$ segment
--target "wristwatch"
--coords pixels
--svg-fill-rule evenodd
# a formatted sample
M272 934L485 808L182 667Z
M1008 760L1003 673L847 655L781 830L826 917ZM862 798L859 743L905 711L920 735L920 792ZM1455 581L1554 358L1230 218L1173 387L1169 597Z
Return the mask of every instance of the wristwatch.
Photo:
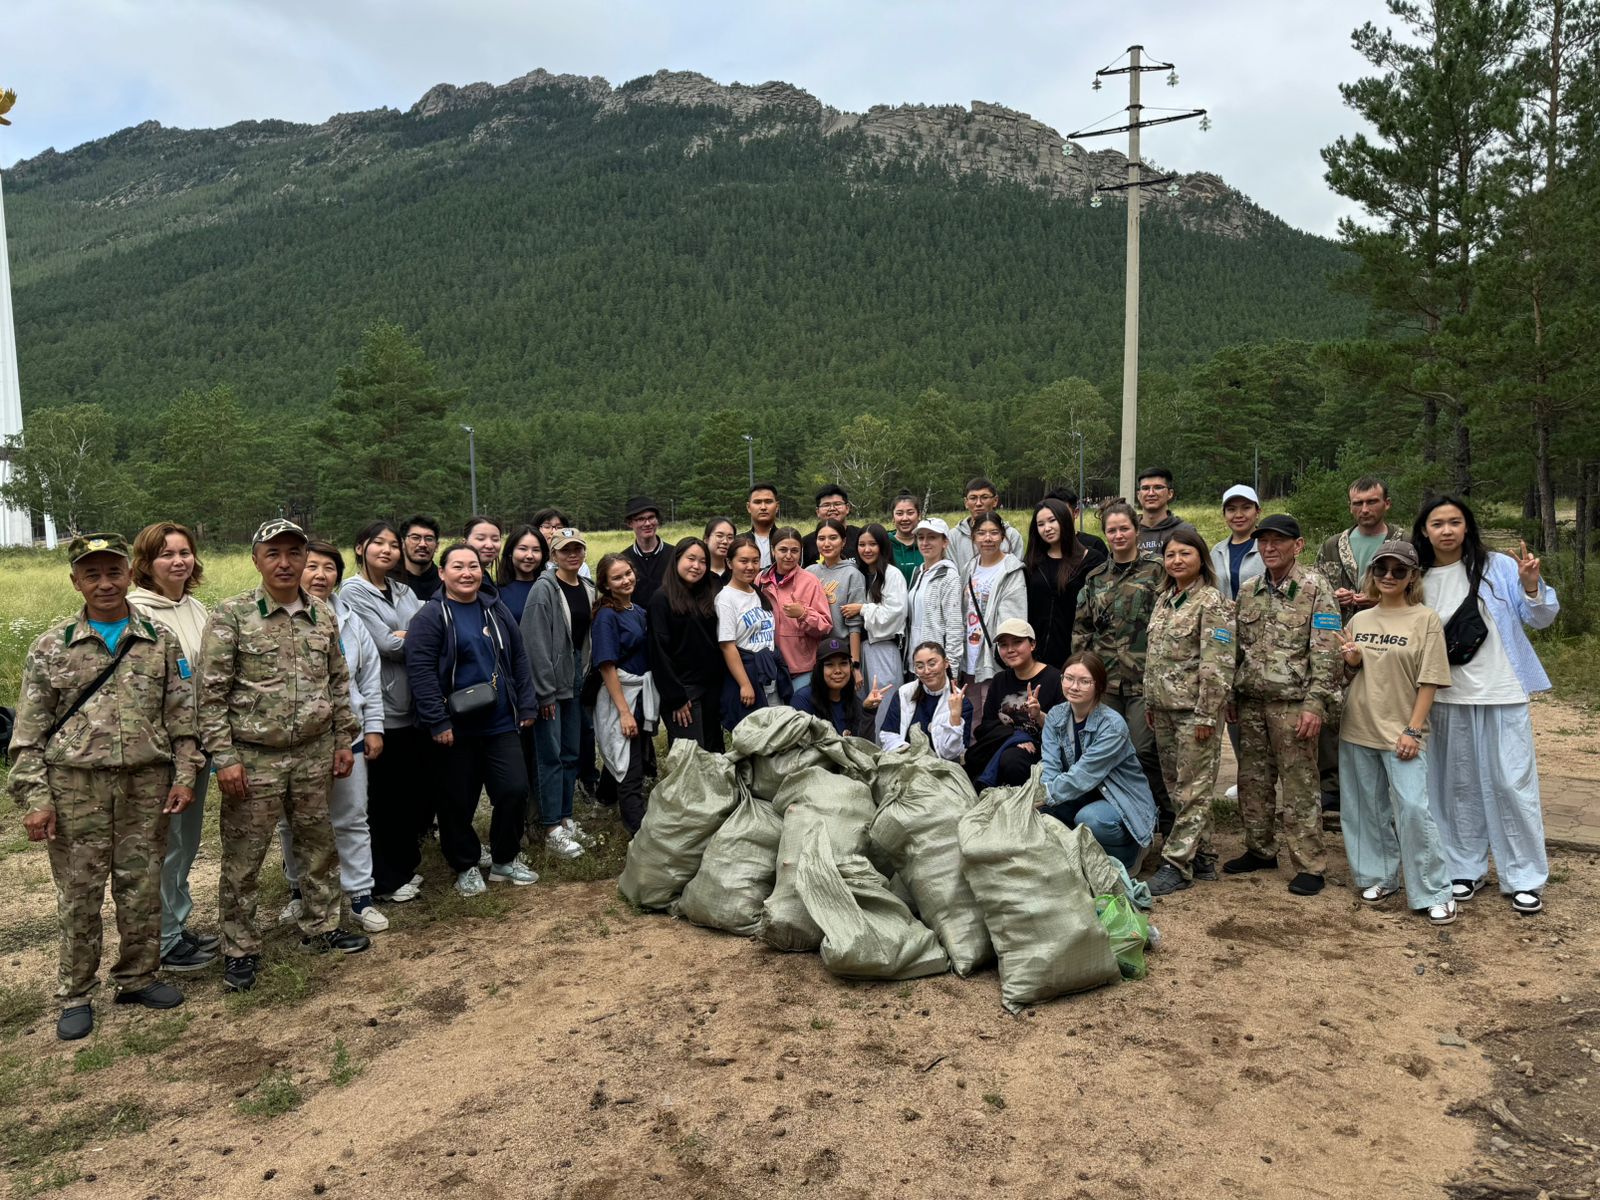
M852 668L859 669L862 665L860 660L852 660L851 663Z

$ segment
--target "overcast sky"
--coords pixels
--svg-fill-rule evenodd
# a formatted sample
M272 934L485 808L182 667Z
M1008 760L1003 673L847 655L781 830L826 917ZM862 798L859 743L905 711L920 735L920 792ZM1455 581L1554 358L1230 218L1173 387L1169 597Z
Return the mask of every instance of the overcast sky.
M614 84L663 68L699 71L723 82L790 81L837 108L859 111L875 103L992 101L1020 109L1065 133L1097 122L1126 102L1121 79L1091 92L1092 74L1141 40L1151 56L1177 62L1182 86L1168 90L1160 75L1145 75L1147 104L1209 108L1215 125L1204 134L1191 122L1148 132L1144 155L1166 167L1213 172L1301 229L1329 234L1350 207L1325 189L1318 150L1356 125L1336 89L1364 68L1350 45L1350 31L1365 20L1386 21L1381 0L1124 0L1120 3L1028 0L807 0L578 0L3 0L0 18L0 83L19 92L12 128L0 129L0 164L9 165L51 146L62 150L150 118L177 127L212 127L256 117L318 122L337 112L410 105L434 83L502 82L535 69L606 77Z

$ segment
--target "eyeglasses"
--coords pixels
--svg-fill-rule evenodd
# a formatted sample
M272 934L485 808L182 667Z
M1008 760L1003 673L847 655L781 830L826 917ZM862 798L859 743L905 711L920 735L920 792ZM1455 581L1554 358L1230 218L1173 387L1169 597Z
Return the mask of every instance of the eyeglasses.
M1412 568L1403 563L1396 562L1383 565L1375 565L1370 569L1374 578L1403 579L1408 578L1411 573Z
M1064 673L1061 680L1063 688L1093 688L1094 680L1089 677L1081 677Z
M946 665L938 662L931 662L927 663L913 663L913 671L918 674L941 673L946 669Z
M432 534L416 534L406 534L406 542L427 543L436 543L438 540L437 536Z

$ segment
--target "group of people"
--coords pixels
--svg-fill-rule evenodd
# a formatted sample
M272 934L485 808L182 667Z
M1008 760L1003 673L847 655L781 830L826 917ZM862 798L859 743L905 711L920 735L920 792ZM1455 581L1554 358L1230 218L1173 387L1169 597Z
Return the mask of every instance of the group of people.
M172 521L148 525L130 545L114 533L75 538L67 556L84 608L40 637L28 654L12 745L12 782L30 837L47 842L61 902L60 1037L92 1030L105 878L111 876L122 950L110 974L119 1002L170 1008L183 998L157 971L199 971L223 955L225 986L246 991L259 973L258 877L275 832L292 897L283 912L310 950L358 952L389 924L380 907L418 898L422 846L433 833L463 895L538 881L523 848L576 859L593 841L572 815L580 782L636 832L646 811L656 729L720 753L725 733L758 708L790 705L891 752L918 738L965 769L978 789L1040 781L1043 813L1090 830L1105 850L1136 873L1160 834L1160 864L1147 883L1157 897L1219 878L1211 831L1222 726L1235 747L1246 847L1222 873L1294 867L1289 891L1310 896L1324 887L1323 810L1337 807L1355 886L1375 905L1404 887L1409 907L1445 924L1486 884L1490 852L1514 910L1539 912L1547 869L1527 697L1549 686L1523 630L1552 622L1559 607L1534 555L1490 552L1465 500L1429 499L1409 531L1387 523L1388 488L1366 477L1349 489L1354 522L1305 567L1300 526L1239 484L1221 497L1229 538L1213 547L1171 511L1173 475L1155 468L1139 476L1136 507L1116 499L1098 508L1104 540L1082 532L1078 496L1052 492L1035 507L1025 532L1006 524L988 479L966 484L966 517L953 527L902 493L885 523L854 524L844 488L822 487L811 532L781 523L777 489L752 485L745 531L727 516L669 547L653 500L635 496L623 512L633 543L589 566L586 537L555 507L510 530L477 515L441 551L439 523L425 516L371 522L353 538L353 559L284 519L263 523L251 545L260 586L206 611L193 594L204 573L192 532ZM223 795L219 934L192 930L189 883L210 775ZM483 793L492 808L485 848L473 823Z

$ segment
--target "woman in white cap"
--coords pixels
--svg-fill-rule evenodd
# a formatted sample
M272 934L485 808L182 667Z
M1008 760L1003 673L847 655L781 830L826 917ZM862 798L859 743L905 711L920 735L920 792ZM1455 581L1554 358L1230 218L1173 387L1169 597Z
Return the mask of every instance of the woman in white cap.
M949 527L940 517L926 517L916 525L916 540L924 562L914 572L908 592L908 615L906 673L915 677L914 649L926 641L941 646L945 658L952 663L961 663L964 651L964 616L960 572L949 556Z
M1423 604L1423 583L1416 550L1406 541L1393 541L1382 544L1369 564L1363 591L1378 604L1358 611L1345 628L1341 649L1348 684L1340 727L1340 820L1353 879L1364 902L1375 905L1400 890L1402 874L1408 906L1441 926L1455 920L1457 907L1428 800L1428 721L1437 690L1451 686L1442 625L1436 612Z
M1260 505L1257 493L1249 485L1237 484L1227 489L1222 496L1223 517L1230 532L1229 540L1217 542L1212 548L1211 555L1218 591L1230 602L1236 602L1243 584L1265 573L1265 566L1256 545L1255 530L1260 518Z

